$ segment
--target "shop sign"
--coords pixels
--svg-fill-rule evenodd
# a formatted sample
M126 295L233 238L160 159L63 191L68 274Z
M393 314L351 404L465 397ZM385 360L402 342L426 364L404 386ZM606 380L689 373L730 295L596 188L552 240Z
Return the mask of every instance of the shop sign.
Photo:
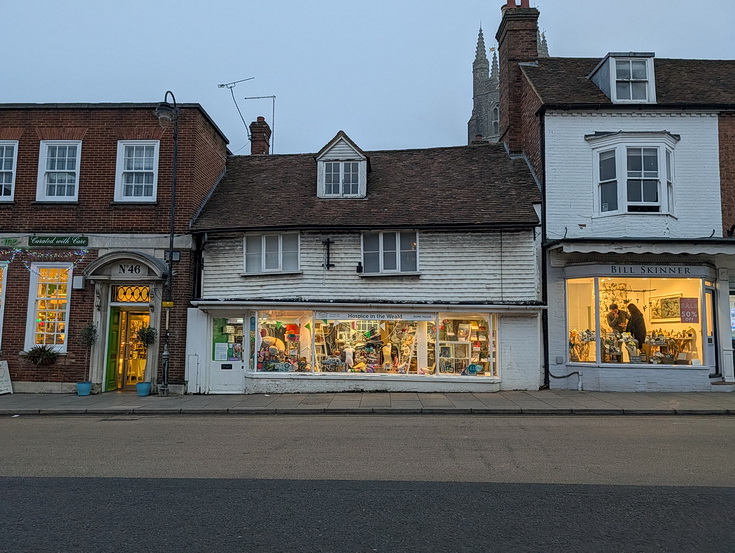
M716 273L714 269L705 265L685 265L655 264L608 264L606 265L576 265L568 266L564 269L566 277L605 276L656 278L716 278Z
M419 313L385 312L315 312L315 318L322 320L401 320L424 321L431 321L435 320L435 314Z
M680 319L682 323L699 323L699 298L680 298Z
M31 236L29 239L29 246L58 247L87 247L89 242L89 237L71 236Z
M20 239L14 238L4 238L0 239L0 245L5 246L10 246L10 247L19 245L20 243Z

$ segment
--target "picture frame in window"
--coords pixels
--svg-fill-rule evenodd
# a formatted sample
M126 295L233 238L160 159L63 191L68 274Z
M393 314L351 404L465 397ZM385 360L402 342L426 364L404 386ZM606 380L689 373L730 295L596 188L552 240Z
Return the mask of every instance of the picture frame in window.
M676 294L657 296L652 296L650 302L650 319L652 323L680 322L680 298L682 294Z

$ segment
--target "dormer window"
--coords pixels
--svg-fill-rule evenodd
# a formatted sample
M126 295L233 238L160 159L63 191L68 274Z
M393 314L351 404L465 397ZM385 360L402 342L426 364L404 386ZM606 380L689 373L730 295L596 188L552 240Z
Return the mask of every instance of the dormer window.
M325 196L357 196L359 193L359 162L353 161L346 161L342 162L324 162L325 173L324 192Z
M367 192L366 187L367 177L368 159L361 149L356 146L342 130L316 155L317 165L317 197L328 199L355 198L364 198Z
M629 53L610 53L595 69L590 76L591 80L608 96L613 103L655 103L654 53Z
M646 60L632 59L615 59L616 73L616 100L621 101L631 100L634 101L647 101L648 78L647 77L647 65Z

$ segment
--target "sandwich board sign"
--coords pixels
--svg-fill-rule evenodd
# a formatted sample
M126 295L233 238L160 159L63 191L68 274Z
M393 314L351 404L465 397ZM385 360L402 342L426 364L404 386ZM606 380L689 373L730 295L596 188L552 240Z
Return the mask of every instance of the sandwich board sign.
M8 362L3 360L4 361L0 361L0 395L8 393L13 393L12 385L9 372Z

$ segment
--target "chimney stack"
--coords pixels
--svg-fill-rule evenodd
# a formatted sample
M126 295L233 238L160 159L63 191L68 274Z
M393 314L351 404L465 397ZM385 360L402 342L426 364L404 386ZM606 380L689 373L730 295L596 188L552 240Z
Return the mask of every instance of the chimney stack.
M252 122L249 127L251 135L251 155L268 155L269 153L271 130L268 124L263 116L258 116L256 121Z
M521 152L523 135L522 122L522 74L518 63L535 61L538 57L538 24L539 10L529 7L529 0L508 0L506 5L502 6L502 20L496 35L498 45L500 72L500 141L505 142L512 153Z

